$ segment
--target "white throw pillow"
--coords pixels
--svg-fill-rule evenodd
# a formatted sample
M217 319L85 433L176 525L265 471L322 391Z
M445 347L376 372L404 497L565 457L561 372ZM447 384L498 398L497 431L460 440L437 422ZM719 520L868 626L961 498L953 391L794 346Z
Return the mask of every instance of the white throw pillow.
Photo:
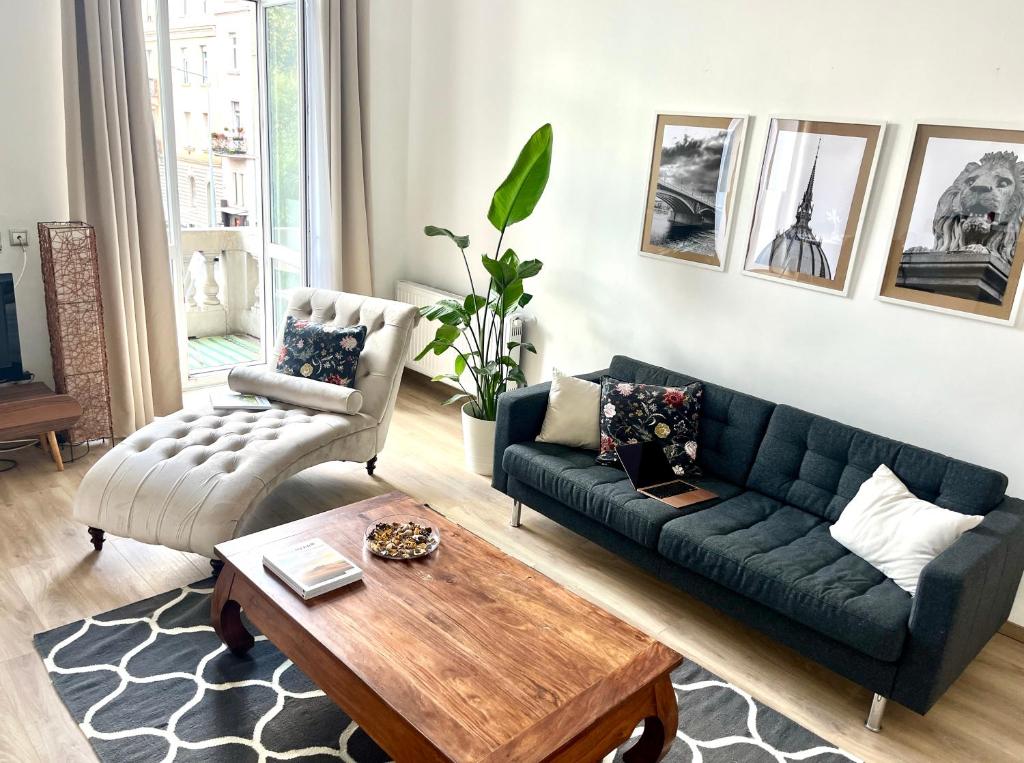
M863 483L855 496L846 506L839 519L830 529L832 537L846 548L864 559L911 594L915 595L921 571L929 562L948 548L964 533L982 522L984 516L968 515L942 508L914 496L885 464L878 467L873 476Z
M562 374L558 369L553 369L553 377L550 388L546 415L537 441L591 449L597 449L600 443L599 428L600 384Z

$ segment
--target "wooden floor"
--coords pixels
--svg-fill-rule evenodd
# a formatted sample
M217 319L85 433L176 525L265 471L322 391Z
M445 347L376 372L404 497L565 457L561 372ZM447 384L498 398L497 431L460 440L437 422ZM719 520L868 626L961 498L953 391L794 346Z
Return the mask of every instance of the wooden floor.
M411 494L545 574L637 626L830 741L870 761L1024 761L1024 644L998 634L926 718L890 703L881 735L862 727L871 694L655 579L526 508L520 529L508 526L510 499L490 489L488 480L463 470L458 411L437 405L445 393L412 373L403 385L387 444L373 479L357 464L325 464L294 477L272 497L274 514L304 515L395 489ZM0 476L0 762L94 760L90 748L60 703L31 644L33 633L99 613L207 576L209 569L206 559L122 539L111 539L100 554L93 553L84 528L70 520L71 498L81 477L102 450L69 464L65 473L56 474L48 458L36 449L18 452L19 468Z

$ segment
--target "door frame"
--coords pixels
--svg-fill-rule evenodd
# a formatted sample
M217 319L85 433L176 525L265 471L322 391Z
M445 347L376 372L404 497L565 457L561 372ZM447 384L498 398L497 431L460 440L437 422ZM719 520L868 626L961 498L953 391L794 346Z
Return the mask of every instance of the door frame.
M298 257L300 286L308 286L308 265L310 234L307 204L308 191L307 80L306 17L304 0L255 0L257 4L258 55L260 102L260 135L261 153L264 159L261 166L262 186L263 251L261 255L261 291L263 302L264 346L266 362L273 365L278 332L274 325L274 296L273 263L275 252L292 252L288 248L271 240L272 233L270 161L269 98L267 71L267 51L266 8L295 5L297 18L298 74L299 113L298 117L300 176L299 190L300 238Z

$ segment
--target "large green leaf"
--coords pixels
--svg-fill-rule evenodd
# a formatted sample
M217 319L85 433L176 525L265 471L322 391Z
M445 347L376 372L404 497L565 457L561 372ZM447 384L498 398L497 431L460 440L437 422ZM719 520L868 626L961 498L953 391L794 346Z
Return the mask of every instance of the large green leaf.
M448 298L441 300L434 304L420 308L420 314L429 320L438 320L445 324L452 325L456 325L468 321L468 315L465 311L462 303L454 299Z
M486 299L480 295L474 294L470 294L466 296L463 306L463 309L468 316L471 316L478 312L480 309L486 305Z
M482 259L483 265L494 281L494 288L500 292L506 285L509 279L509 267L503 264L498 260L483 254ZM514 277L514 271L511 276Z
M424 227L424 233L428 236L445 236L449 238L461 249L465 249L469 247L470 243L469 237L464 235L457 235L448 229L436 226L429 225Z
M497 230L502 231L508 226L525 219L531 214L542 195L549 177L553 142L553 132L550 124L545 124L531 136L521 151L510 173L494 193L488 213L488 219Z
M535 276L541 271L543 264L540 260L534 259L521 262L518 267L518 278L527 278Z
M535 346L531 343L527 342L513 341L508 341L507 346L510 351L518 347L519 347L532 353L537 353Z
M506 314L514 307L518 306L519 300L524 295L523 287L523 283L521 279L516 279L505 287L501 294L501 301L500 308L502 315Z

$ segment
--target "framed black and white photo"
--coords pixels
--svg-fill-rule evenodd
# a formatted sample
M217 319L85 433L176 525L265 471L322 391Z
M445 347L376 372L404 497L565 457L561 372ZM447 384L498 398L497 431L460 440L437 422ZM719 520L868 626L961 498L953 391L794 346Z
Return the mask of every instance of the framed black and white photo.
M910 154L903 193L879 293L884 300L1006 324L1014 323L1020 296L1021 273L1024 257L1020 232L1024 213L1024 130L928 124L918 124Z
M642 254L688 262L720 270L724 268L736 190L736 185L747 121L744 116L711 116L658 114L646 198L641 247Z
M769 122L752 223L743 271L750 275L806 287L844 296L848 293L857 244L885 125L871 122L837 122L791 118L773 118Z

